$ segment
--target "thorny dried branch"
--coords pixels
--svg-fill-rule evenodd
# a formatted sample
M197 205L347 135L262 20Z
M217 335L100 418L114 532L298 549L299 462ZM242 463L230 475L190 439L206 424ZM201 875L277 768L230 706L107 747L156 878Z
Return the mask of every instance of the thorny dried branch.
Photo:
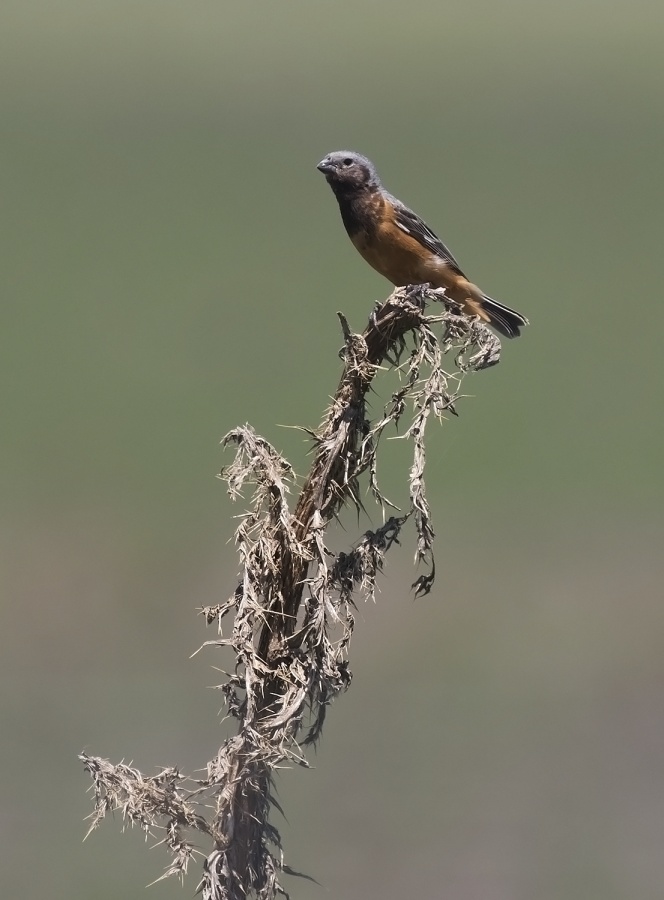
M96 799L91 831L110 810L120 810L124 821L151 833L163 830L173 861L165 874L183 874L196 849L182 834L187 829L210 836L214 845L204 862L199 889L204 900L269 900L285 892L280 881L281 873L296 874L284 864L279 833L269 820L270 809L278 806L270 790L274 771L285 763L307 764L303 746L319 739L327 706L352 680L347 655L354 624L352 611L357 593L372 600L386 552L397 541L405 524L412 519L417 539L416 559L428 568L414 585L417 594L429 593L434 580L433 529L424 483L426 427L431 416L439 420L455 411L465 373L488 367L499 361L500 342L481 322L465 315L440 291L414 286L398 289L374 312L363 334L353 334L340 313L345 342L343 375L321 428L311 434L315 447L313 463L292 513L287 500L294 478L290 464L247 425L228 432L222 444L236 448L234 461L221 472L233 500L251 485L251 504L235 532L242 578L228 601L202 610L208 624L217 623L219 637L206 643L233 649L236 667L221 686L229 714L239 720L238 732L223 743L203 779L192 780L169 768L150 778L123 764L113 765L96 757L82 756L93 781ZM403 437L412 441L413 460L409 476L410 508L367 533L347 552L333 554L326 545L327 526L347 503L361 509L360 479L366 472L370 490L384 511L392 506L381 493L377 478L377 455L381 436L390 423L398 424L414 409ZM397 369L402 379L378 422L370 422L365 401L377 371L385 362ZM428 302L438 301L439 314L425 315ZM225 618L233 613L232 628L224 632ZM452 372L442 366L448 358L453 360Z

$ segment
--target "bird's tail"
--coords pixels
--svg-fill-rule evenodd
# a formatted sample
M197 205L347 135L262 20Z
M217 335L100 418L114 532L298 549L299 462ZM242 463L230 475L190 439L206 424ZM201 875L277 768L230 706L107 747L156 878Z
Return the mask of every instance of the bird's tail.
M520 328L529 324L528 319L514 310L494 300L486 295L483 296L482 308L489 318L490 324L499 332L507 338L512 338L520 335Z

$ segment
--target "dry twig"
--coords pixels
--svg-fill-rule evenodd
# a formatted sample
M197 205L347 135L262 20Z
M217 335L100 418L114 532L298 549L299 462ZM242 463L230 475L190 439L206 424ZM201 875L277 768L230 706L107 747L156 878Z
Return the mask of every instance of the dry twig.
M225 741L208 767L205 779L192 780L169 768L150 778L123 764L113 765L97 757L81 756L93 779L96 798L91 831L109 810L121 810L124 821L152 834L164 829L164 842L174 858L165 875L183 874L195 850L183 832L188 829L211 836L214 846L204 862L200 890L204 900L270 900L284 891L279 878L292 871L284 864L279 834L268 816L275 801L270 790L274 771L287 762L307 765L304 746L319 739L328 704L352 680L347 657L354 622L352 612L356 594L373 599L384 558L408 521L413 521L417 539L416 559L428 568L414 585L417 594L429 593L434 580L433 529L425 489L425 432L429 419L455 415L463 375L499 362L500 342L482 323L463 314L443 293L421 286L398 289L376 310L362 335L353 334L340 314L345 343L343 375L321 428L310 433L316 446L312 465L292 513L287 502L294 475L288 462L248 425L229 431L222 444L236 449L233 462L221 473L234 500L251 484L252 500L235 533L241 561L241 579L228 601L202 610L208 624L217 623L219 637L206 643L233 649L236 667L221 686L229 713L239 721L237 733ZM377 455L384 428L408 415L414 410L403 436L413 442L413 460L409 477L410 508L404 514L393 514L376 530L366 532L347 552L332 554L325 542L327 526L347 503L361 508L360 478L366 473L371 492L385 510L391 506L381 493L377 478ZM403 379L377 422L368 419L366 397L379 368L384 362L398 368ZM440 313L426 316L427 302L438 300ZM232 626L226 634L222 627L232 612ZM446 359L453 359L453 371L444 369Z

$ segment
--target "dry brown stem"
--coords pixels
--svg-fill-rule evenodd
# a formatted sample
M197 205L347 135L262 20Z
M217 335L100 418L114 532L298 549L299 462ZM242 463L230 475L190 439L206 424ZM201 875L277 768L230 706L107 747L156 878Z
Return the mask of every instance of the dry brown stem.
M208 624L217 623L219 636L206 644L233 648L235 669L221 686L229 713L239 721L237 733L225 741L207 767L207 777L193 781L169 769L149 779L136 770L93 757L82 756L95 784L96 805L91 828L95 828L108 810L121 809L125 821L150 832L162 828L173 860L165 875L184 873L194 850L183 836L184 828L208 834L215 845L204 862L200 890L204 900L270 900L282 892L280 874L292 872L283 862L279 833L270 821L273 771L289 762L307 766L304 746L320 737L327 706L351 682L347 653L354 623L352 612L357 592L372 599L386 551L396 542L405 523L412 519L417 539L416 559L428 567L414 585L417 594L429 593L434 580L433 531L424 482L426 426L431 415L440 420L455 412L464 373L493 365L499 360L500 342L483 324L466 316L441 292L421 286L398 289L376 310L362 334L352 334L342 314L344 368L339 385L320 429L310 433L315 445L314 460L292 513L287 500L294 476L291 467L268 442L246 425L227 433L222 444L236 448L233 462L221 473L234 500L251 484L252 502L235 533L242 577L227 602L203 609ZM391 422L397 425L412 407L414 411L404 435L413 442L413 460L409 476L410 509L386 518L388 504L377 482L377 454L382 433ZM326 528L346 504L361 508L360 480L365 473L371 493L384 510L383 525L367 532L346 552L332 554L325 542ZM386 364L399 370L401 381L378 422L368 419L366 399L378 370ZM425 315L428 302L439 301L437 315ZM232 629L225 635L222 625L232 612ZM454 359L453 372L442 367L446 358Z

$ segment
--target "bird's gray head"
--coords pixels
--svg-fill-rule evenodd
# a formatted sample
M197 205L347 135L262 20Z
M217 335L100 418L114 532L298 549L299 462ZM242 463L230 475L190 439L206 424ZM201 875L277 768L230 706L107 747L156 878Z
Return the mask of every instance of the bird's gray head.
M325 156L317 166L318 170L324 173L327 181L335 192L340 192L361 190L365 188L376 189L380 187L380 182L374 166L368 158L358 153L351 151L334 151Z

